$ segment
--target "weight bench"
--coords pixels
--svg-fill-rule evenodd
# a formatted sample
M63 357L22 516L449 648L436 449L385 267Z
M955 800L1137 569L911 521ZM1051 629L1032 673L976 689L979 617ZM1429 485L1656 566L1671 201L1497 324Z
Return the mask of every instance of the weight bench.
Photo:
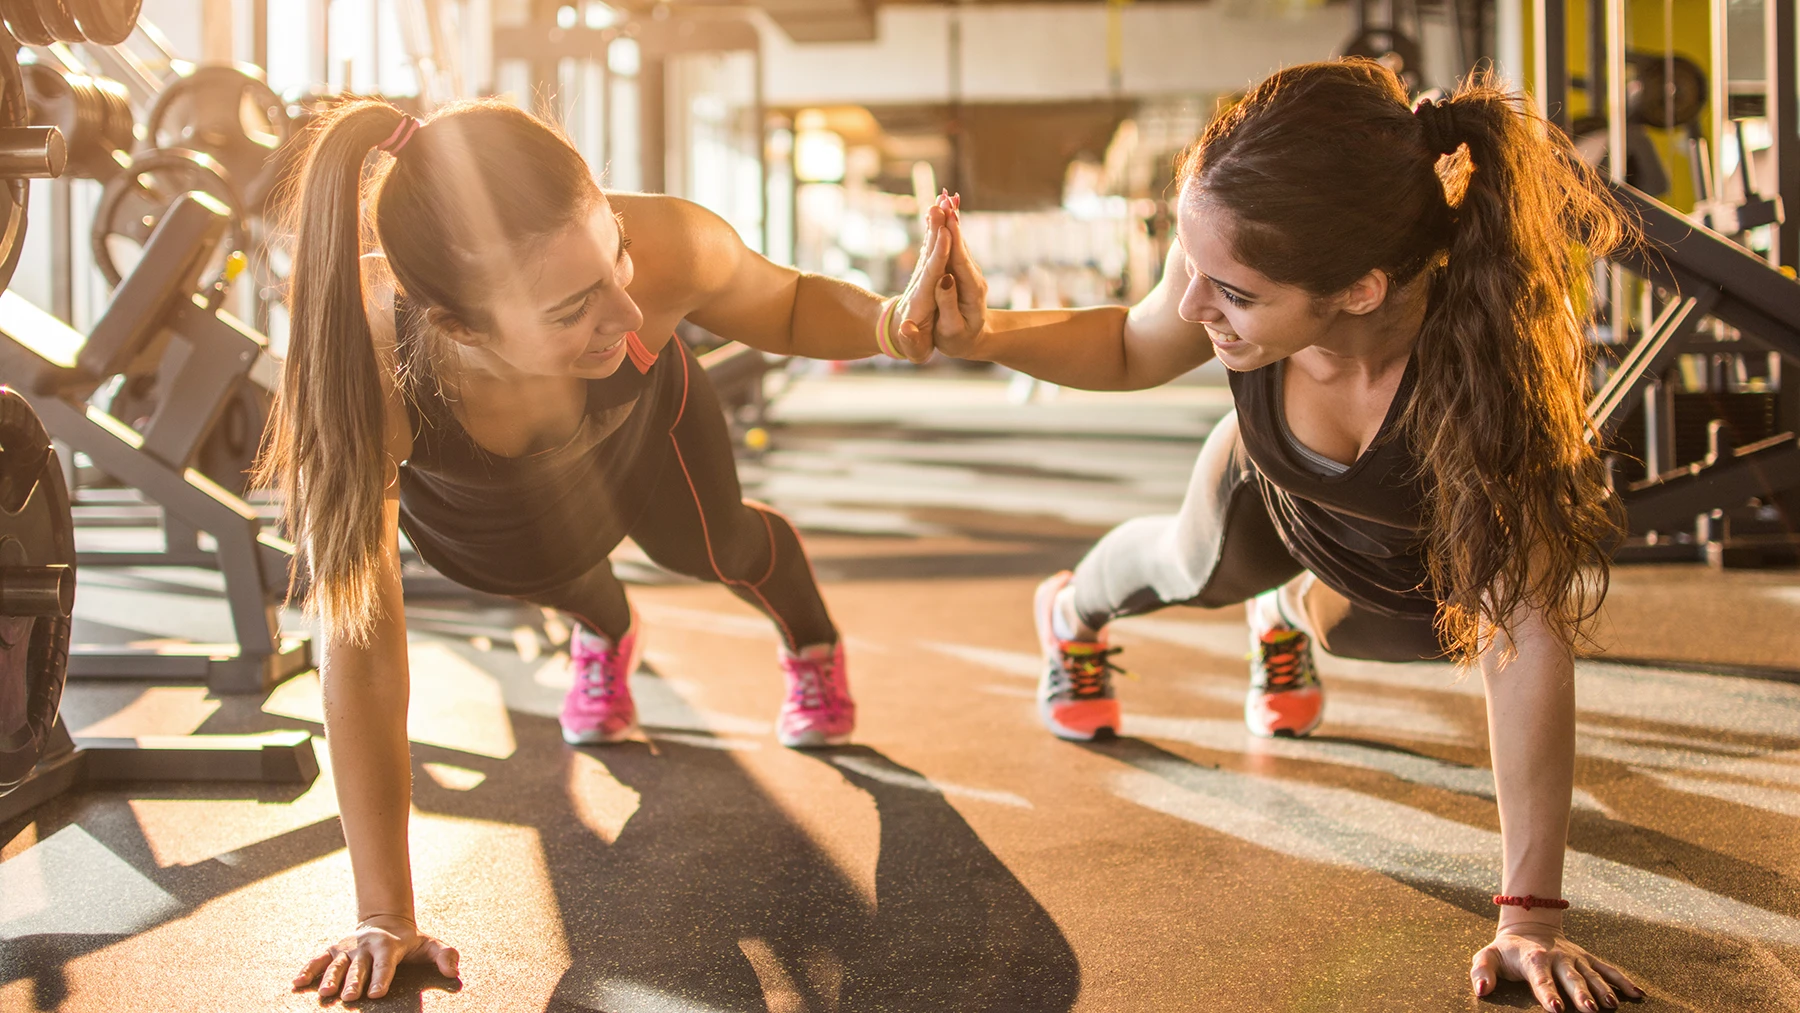
M223 573L236 644L179 644L124 648L75 645L69 654L70 677L203 681L216 693L259 693L312 666L309 640L281 635L278 618L294 546L264 530L256 510L193 467L201 442L265 351L266 339L216 307L220 292L200 293L202 275L228 230L231 212L206 194L188 193L172 205L149 238L138 265L122 282L91 335L84 337L11 291L0 295L0 380L26 396L54 439L88 456L97 468L135 488L161 509L164 549L156 552L80 552L78 565L126 567L182 566L216 569ZM154 368L165 378L157 409L142 433L87 402L113 376Z

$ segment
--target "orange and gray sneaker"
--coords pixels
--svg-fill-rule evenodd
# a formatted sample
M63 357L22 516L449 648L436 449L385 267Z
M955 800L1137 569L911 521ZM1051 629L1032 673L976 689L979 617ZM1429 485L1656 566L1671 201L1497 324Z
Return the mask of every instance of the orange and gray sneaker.
M1095 641L1064 640L1057 636L1053 619L1056 597L1072 578L1072 572L1063 571L1042 582L1034 597L1034 616L1045 664L1037 695L1040 718L1052 734L1067 740L1088 741L1116 735L1120 727L1120 710L1112 688L1112 673L1120 670L1111 660L1121 649L1110 647L1103 631Z
M1313 658L1309 637L1302 631L1283 625L1277 625L1259 634L1252 632L1251 669L1252 675L1245 705L1245 721L1251 733L1263 737L1303 737L1315 730L1322 720L1324 708L1323 690Z

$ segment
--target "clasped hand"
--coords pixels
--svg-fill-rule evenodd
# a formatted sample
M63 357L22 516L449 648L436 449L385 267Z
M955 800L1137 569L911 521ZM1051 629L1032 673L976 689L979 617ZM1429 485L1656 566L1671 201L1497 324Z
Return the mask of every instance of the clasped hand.
M968 357L986 321L987 283L969 256L960 231L959 197L944 193L925 213L925 234L918 263L895 311L896 348L911 362L925 362L936 351L955 357Z

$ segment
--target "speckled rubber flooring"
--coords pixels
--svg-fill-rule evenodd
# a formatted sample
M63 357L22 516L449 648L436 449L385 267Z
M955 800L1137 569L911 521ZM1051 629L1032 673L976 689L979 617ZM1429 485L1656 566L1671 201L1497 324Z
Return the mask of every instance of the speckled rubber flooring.
M908 419L805 416L800 397L771 454L744 470L754 489L802 520L849 650L861 717L856 746L808 755L779 748L770 731L781 693L770 626L718 587L664 582L624 551L648 637L648 663L634 680L646 741L580 751L562 745L553 718L568 677L541 615L485 599L412 602L415 875L421 923L463 951L461 985L411 970L375 1009L701 1011L1450 1010L1530 1007L1521 987L1474 1001L1464 968L1491 931L1499 845L1478 682L1441 665L1384 666L1324 658L1328 721L1310 741L1254 741L1241 728L1245 638L1238 611L1173 610L1120 623L1125 737L1090 747L1053 740L1035 722L1031 588L1121 516L1170 507L1196 444L1124 422L1106 436L1075 440L1050 423L935 433ZM1800 1010L1800 683L1589 660L1579 665L1579 781L1567 868L1571 935L1633 973L1652 995L1643 1010ZM304 792L150 785L61 797L0 834L0 1010L318 1010L320 998L287 987L305 957L349 928L355 911L328 765ZM1756 670L1796 664L1800 574L1660 567L1621 571L1602 644L1613 658L1643 647ZM72 684L64 712L79 735L321 727L316 680L308 674L259 699L209 697L202 687ZM198 578L121 574L81 601L89 625L202 636L219 622ZM1201 395L1169 412L1212 410Z

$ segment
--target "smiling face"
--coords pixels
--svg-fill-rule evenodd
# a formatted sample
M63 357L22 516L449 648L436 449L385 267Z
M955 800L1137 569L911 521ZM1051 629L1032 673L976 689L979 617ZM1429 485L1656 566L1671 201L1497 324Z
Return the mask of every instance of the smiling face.
M513 273L509 283L501 284L484 308L492 325L482 333L458 337L475 354L482 370L499 375L566 376L595 379L612 375L626 358L625 336L643 326L643 313L626 291L635 273L628 242L609 206L601 201L589 217L536 245L524 269Z
M1186 321L1205 325L1219 360L1231 370L1246 371L1266 366L1312 346L1332 347L1347 317L1363 317L1380 306L1386 294L1386 276L1374 271L1340 293L1321 297L1299 286L1277 282L1236 259L1230 213L1201 198L1197 184L1190 178L1180 193L1177 240L1186 258L1190 279L1179 304L1179 315Z

